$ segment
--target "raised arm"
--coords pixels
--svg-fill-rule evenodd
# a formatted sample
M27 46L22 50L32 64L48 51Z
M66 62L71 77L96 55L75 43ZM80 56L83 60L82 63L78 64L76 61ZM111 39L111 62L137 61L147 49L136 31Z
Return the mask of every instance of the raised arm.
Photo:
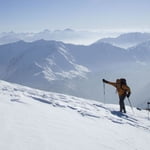
M111 85L115 87L117 86L116 82L111 82L104 79L102 79L103 82Z

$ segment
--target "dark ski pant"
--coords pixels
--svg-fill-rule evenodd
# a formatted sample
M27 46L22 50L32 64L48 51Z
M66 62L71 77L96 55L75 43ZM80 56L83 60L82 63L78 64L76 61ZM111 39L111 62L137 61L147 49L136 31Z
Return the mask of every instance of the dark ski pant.
M126 113L125 105L124 102L126 95L123 95L119 96L119 102L120 108L120 112L122 112Z

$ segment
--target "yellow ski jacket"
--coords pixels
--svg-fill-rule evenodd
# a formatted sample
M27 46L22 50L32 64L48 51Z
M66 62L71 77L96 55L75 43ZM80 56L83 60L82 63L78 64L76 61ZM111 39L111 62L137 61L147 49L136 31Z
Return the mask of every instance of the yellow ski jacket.
M116 87L117 91L119 96L121 96L129 94L130 96L131 91L129 87L126 85L121 85L120 83L107 81L106 83L111 85L115 87Z

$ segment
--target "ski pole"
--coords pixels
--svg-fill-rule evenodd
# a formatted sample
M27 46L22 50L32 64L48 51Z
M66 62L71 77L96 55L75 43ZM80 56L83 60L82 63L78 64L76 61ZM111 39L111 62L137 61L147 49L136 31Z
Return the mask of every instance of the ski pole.
M130 100L128 97L128 101L130 105L131 109L134 115L134 111Z
M150 107L149 109L150 102L147 102L147 106L148 114L148 121L150 119L149 116Z
M105 96L105 83L103 81L103 90L104 94L103 92L104 96L104 105L106 101Z

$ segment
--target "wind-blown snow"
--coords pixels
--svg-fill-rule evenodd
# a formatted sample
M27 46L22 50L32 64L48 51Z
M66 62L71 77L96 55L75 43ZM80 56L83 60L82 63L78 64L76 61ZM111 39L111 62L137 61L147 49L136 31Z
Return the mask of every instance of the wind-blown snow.
M129 106L127 109L127 115L122 115L118 113L118 105L113 105L103 104L95 101L87 100L67 95L56 93L47 92L29 88L14 84L12 84L2 81L0 81L0 128L1 129L0 136L0 149L5 150L14 150L18 149L25 150L91 150L115 150L119 149L124 150L148 150L150 146L150 120L148 120L148 113L145 111L139 111L134 108L134 115Z

